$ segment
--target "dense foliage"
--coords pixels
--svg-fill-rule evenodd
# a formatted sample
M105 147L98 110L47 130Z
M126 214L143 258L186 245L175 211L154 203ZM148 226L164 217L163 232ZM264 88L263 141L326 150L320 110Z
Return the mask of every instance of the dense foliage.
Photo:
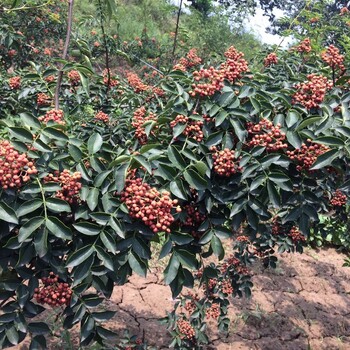
M251 286L249 264L258 259L267 267L274 267L280 252L301 252L307 237L322 235L330 219L333 224L347 221L347 205L350 181L349 177L350 93L345 58L335 46L326 47L322 55L312 49L312 40L306 38L288 51L266 52L260 72L251 72L243 54L232 46L223 52L224 59L216 66L207 65L193 48L177 61L169 73L148 70L147 81L130 71L119 77L114 71L99 70L92 65L60 60L64 75L58 110L52 106L58 70L55 66L32 63L23 68L19 64L11 72L1 67L0 106L1 128L0 155L0 257L0 297L1 301L0 344L2 348L20 343L29 332L32 338L31 349L46 348L46 337L51 331L48 325L35 319L47 308L51 308L63 319L66 330L80 323L80 343L85 346L95 340L102 344L116 335L103 325L115 313L98 309L100 304L133 273L145 276L152 256L151 241L161 244L159 259L165 259L164 282L170 286L173 296L181 299L164 320L173 338L171 345L178 349L193 349L207 343L206 327L209 319L216 320L221 331L228 331L227 309L232 297L250 296ZM226 255L223 241L229 238L233 241L233 255ZM197 293L182 293L184 287L199 289Z

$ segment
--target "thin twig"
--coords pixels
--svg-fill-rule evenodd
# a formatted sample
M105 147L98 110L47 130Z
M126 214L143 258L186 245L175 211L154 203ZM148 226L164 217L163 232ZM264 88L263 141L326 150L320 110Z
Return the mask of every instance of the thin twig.
M105 32L103 21L103 14L101 0L98 0L100 15L100 25L104 42L105 54L105 64L107 72L107 78L106 97L106 102L108 102L108 94L110 87L111 78L109 64L109 56L107 38Z
M65 60L67 56L70 40L72 29L73 10L74 0L67 0L69 1L68 20L67 31L64 49L62 57L63 60ZM61 69L58 74L58 75L55 92L55 109L59 109L59 98L62 81L63 76L63 72Z
M173 61L175 58L175 53L177 42L178 31L179 27L179 23L182 7L183 0L181 0L180 3L178 12L177 17L176 28L175 32L173 48L172 55Z

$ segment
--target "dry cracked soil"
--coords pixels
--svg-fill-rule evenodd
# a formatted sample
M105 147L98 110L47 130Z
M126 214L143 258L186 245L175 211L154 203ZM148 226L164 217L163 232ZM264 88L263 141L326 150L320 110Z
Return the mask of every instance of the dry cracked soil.
M251 299L234 299L229 311L231 320L230 333L226 335L218 333L214 326L210 328L211 343L202 349L207 350L314 350L350 350L350 267L342 267L345 256L332 248L325 248L320 250L306 249L304 254L281 254L276 270L264 269L257 265L252 268L254 286ZM146 279L133 275L127 284L116 288L110 300L104 302L104 308L116 311L114 318L106 323L106 327L120 332L126 328L133 334L143 337L148 344L160 349L168 349L169 339L165 327L158 322L159 318L164 317L167 310L171 312L174 302L171 297L170 289L162 283L162 275L154 268ZM77 342L73 334L73 341L69 348L61 341L50 341L49 349L78 349ZM11 350L28 350L29 340L20 345Z

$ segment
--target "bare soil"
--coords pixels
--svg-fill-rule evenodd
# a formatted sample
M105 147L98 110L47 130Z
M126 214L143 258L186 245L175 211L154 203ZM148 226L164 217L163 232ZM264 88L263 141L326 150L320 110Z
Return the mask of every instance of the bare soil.
M234 299L229 311L232 322L229 335L218 333L214 326L210 331L211 344L203 348L207 350L321 350L350 350L350 267L342 267L345 256L334 249L328 248L320 250L307 249L303 254L282 254L279 258L278 268L274 270L266 270L257 265L253 269L253 279L254 286L251 299ZM131 277L129 283L120 287L116 287L111 299L104 304L104 308L116 311L114 318L105 325L109 328L118 331L129 329L130 333L144 337L148 344L160 349L168 349L169 339L165 327L159 323L158 319L165 316L166 311L171 311L174 302L171 297L170 289L162 283L161 274L155 272L149 274L146 279L136 276ZM52 342L49 349L68 349L63 343ZM28 350L28 341L12 350Z

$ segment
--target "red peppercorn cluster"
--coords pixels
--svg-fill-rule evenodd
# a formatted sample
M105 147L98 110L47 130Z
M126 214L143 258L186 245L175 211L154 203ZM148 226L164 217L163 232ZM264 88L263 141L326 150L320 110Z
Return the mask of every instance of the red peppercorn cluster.
M38 106L41 106L50 105L51 101L50 95L49 97L47 94L43 93L38 93L37 98L37 102Z
M205 314L207 319L213 318L211 319L217 320L219 317L221 313L220 305L217 303L213 303L210 307L206 309Z
M307 170L311 167L319 156L331 149L329 147L321 144L314 143L308 138L307 144L303 144L300 149L296 149L292 151L286 151L287 155L292 161L296 161L298 164L296 168L299 172L304 169Z
M16 54L17 56L17 51L14 49L12 49L8 51L8 57L11 58L13 58Z
M109 122L109 118L108 114L105 113L101 111L100 111L95 115L94 119L98 121L102 121L103 123L107 123Z
M180 334L180 338L183 339L188 339L190 340L194 338L195 336L195 331L193 327L191 325L189 321L182 319L177 321L177 327Z
M232 45L224 54L226 58L226 62L221 65L221 71L223 74L224 78L233 83L243 75L241 74L248 71L248 62L244 58L244 53L237 51Z
M214 162L213 166L214 172L220 176L228 177L242 171L242 167L238 165L237 159L235 156L235 151L227 148L223 150L218 150L216 146L212 146L210 149Z
M310 23L316 23L320 20L319 19L318 17L314 17L310 19Z
M234 291L230 280L228 279L226 279L221 282L221 291L226 294L231 295L233 292Z
M347 196L339 190L336 190L334 194L333 192L332 199L330 200L330 204L335 207L337 206L340 207L345 206L347 202Z
M179 62L172 68L180 70L185 71L189 68L193 67L202 63L202 59L198 56L197 51L197 49L193 48L194 49L190 49L186 56L186 58L184 57L180 58Z
M299 43L300 44L295 47L295 50L301 53L308 53L310 52L312 48L311 47L311 42L309 38L305 38L304 40Z
M50 83L54 81L55 81L55 76L51 75L50 75L46 77L45 80L46 82Z
M54 174L48 174L44 179L45 182L55 182L61 185L61 190L57 191L55 195L58 198L66 201L71 204L79 202L79 193L82 186L81 181L81 177L82 177L80 172L74 172L72 175L68 169L64 169L60 174L57 170Z
M288 235L292 240L295 243L299 242L303 242L306 241L306 238L300 231L296 226L293 226L290 231Z
M10 78L8 84L9 82L9 85L12 90L16 90L20 88L21 86L21 77L19 76L15 76L17 77L12 77Z
M234 256L230 256L230 257L226 259L226 261L222 264L220 269L222 273L226 273L229 269L233 267L236 271L237 273L247 275L249 274L249 270L235 257Z
M188 229L193 237L198 239L202 236L202 232L198 232L198 228L203 222L206 218L206 216L205 215L200 213L197 206L193 203L184 206L183 209L186 214L186 218L182 225Z
M38 120L44 123L47 123L52 120L58 124L64 125L65 123L64 117L64 113L62 110L58 109L53 109L48 111L47 111L45 115L38 118Z
M327 90L332 88L332 82L328 81L327 77L320 75L312 74L307 75L308 81L306 82L296 84L295 87L297 90L293 97L292 103L294 104L299 103L308 109L318 108L320 103L322 103L325 97Z
M59 282L58 276L51 271L49 277L43 277L41 280L43 284L42 288L35 288L34 293L34 297L38 303L43 304L47 304L53 307L64 306L69 306L71 299L73 293L68 283Z
M264 60L264 66L267 67L271 65L277 64L278 62L278 57L276 53L275 52L271 52L273 53L268 54L266 58Z
M203 121L195 120L190 120L190 118L186 116L182 115L177 115L175 119L176 120L171 121L170 124L171 128L174 128L177 124L181 123L183 124L187 124L186 127L182 133L186 136L194 139L195 141L200 142L203 140L204 135L202 131L203 123Z
M20 188L24 183L30 181L30 174L37 174L37 170L33 162L27 158L26 154L17 152L8 140L0 141L0 184L3 189L14 188Z
M198 294L195 294L190 292L188 296L189 298L185 305L185 310L191 314L195 311L197 307L195 303L196 302L198 302L200 298L199 298Z
M110 78L109 85L110 87L114 87L118 85L119 85L119 81L115 79L112 75L111 71L109 69L110 74ZM103 82L106 86L108 83L108 70L106 69L104 69L102 75L103 73Z
M221 90L223 86L224 75L222 71L214 68L215 67L211 67L207 69L203 68L198 71L193 72L193 75L195 83L192 84L192 89L189 93L193 98L197 95L202 96L210 96Z
M141 145L143 145L147 143L147 136L145 130L144 124L148 121L156 121L156 115L152 113L149 113L146 117L146 110L144 106L142 106L135 111L133 115L132 123L131 123L134 128L136 129L135 131L135 135Z
M288 144L284 142L286 138L286 134L281 131L281 125L279 124L273 125L273 123L266 119L261 119L258 124L247 123L247 128L248 134L251 139L247 144L248 147L261 146L266 147L266 150L276 152L274 151L282 150L288 148Z
M347 7L343 7L340 11L340 15L342 15L340 16L348 14L350 12L348 8Z
M236 240L238 242L245 243L249 243L250 241L249 237L248 237L244 235L241 235L237 237Z
M131 72L128 72L127 75L127 79L129 84L134 90L137 93L148 91L150 88L150 86L142 82L142 81L139 76L135 73Z
M323 52L321 56L324 62L325 61L333 70L338 69L342 71L346 70L345 69L344 62L344 56L340 53L339 49L334 46L335 45L330 45L325 52Z
M72 87L77 86L80 84L80 76L78 71L76 70L71 70L68 74L68 79Z
M133 218L142 220L144 224L151 228L154 233L162 231L169 233L171 233L170 226L175 220L171 212L177 205L176 211L180 212L181 208L177 206L179 200L171 200L169 192L165 191L161 193L155 188L146 183L143 183L141 178L137 178L135 179L127 179L125 188L121 193L121 201L125 203L129 211L129 215Z

